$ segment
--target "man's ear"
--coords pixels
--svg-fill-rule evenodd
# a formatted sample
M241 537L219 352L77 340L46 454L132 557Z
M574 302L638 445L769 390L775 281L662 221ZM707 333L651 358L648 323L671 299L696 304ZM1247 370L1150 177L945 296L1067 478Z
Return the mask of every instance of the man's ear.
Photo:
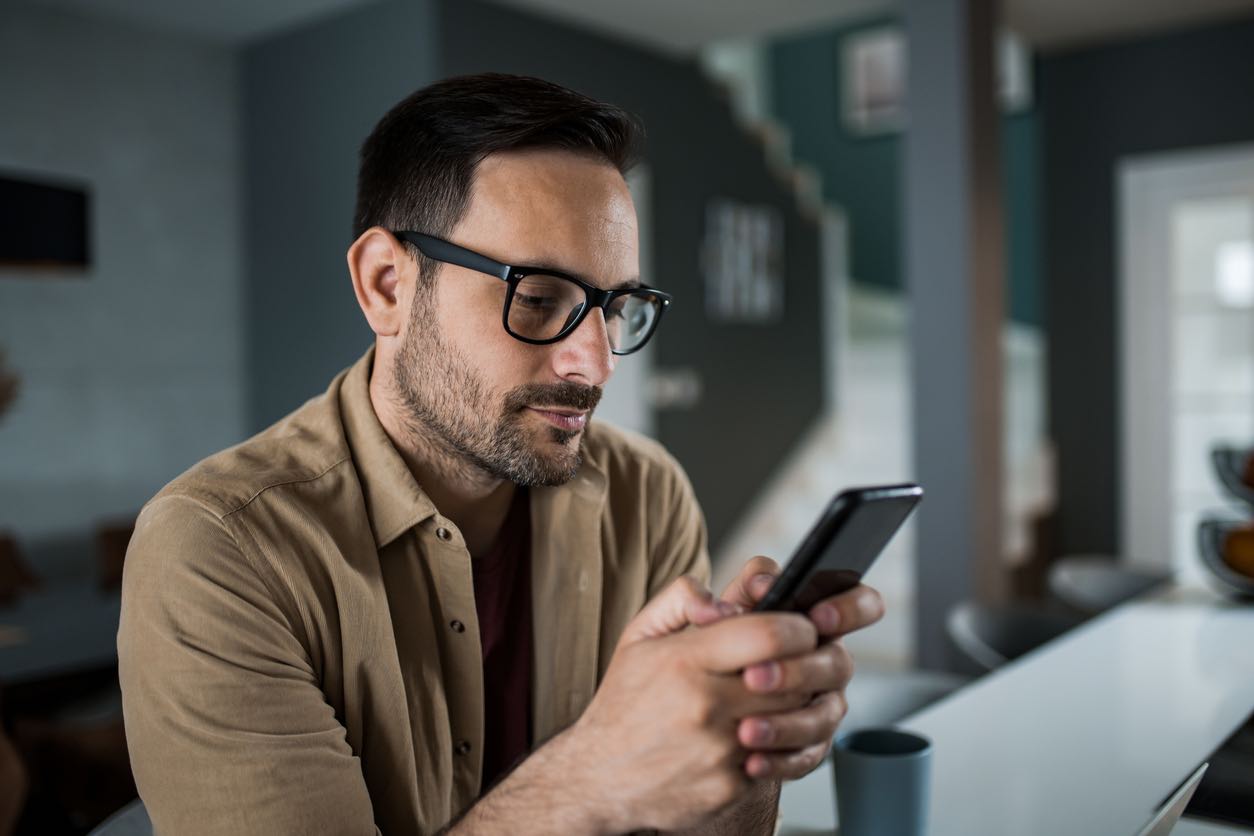
M347 261L356 298L371 329L380 337L390 337L398 335L404 320L403 300L411 289L405 286L416 273L416 264L403 245L390 232L376 225L367 230L353 242L347 252Z

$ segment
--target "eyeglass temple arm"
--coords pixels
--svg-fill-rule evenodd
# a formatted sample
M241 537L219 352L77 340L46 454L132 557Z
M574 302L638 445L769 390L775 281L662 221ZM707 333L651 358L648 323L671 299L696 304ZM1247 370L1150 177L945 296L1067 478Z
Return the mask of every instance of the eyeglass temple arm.
M438 261L449 263L488 274L503 280L508 280L511 272L511 267L454 244L421 233L400 231L394 234L416 245L425 255Z

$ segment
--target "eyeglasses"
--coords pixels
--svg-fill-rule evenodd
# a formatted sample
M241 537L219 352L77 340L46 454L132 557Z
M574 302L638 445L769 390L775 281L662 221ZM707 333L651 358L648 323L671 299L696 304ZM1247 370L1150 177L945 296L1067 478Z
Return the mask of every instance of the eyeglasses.
M508 286L502 317L505 331L520 341L540 345L558 342L573 332L594 307L602 309L612 354L625 356L642 348L652 335L671 300L670 294L642 286L613 290L604 290L570 275L547 268L507 265L455 244L414 231L395 231L394 235L413 244L428 258L488 274L506 282Z

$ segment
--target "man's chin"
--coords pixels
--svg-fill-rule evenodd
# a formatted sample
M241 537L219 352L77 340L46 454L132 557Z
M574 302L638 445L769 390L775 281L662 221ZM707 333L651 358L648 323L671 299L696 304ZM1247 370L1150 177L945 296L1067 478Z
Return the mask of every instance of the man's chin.
M507 446L515 452L505 457L490 458L500 464L492 471L520 485L541 487L561 485L571 480L582 464L582 443L586 427L570 430L558 427L538 416L534 416L539 425L526 420L515 423L509 435L513 437Z
M555 486L564 484L574 477L582 463L582 430L574 431L566 431L554 429L547 439L542 440L533 450L531 467L527 468L533 477L528 482L536 486Z
M566 484L574 477L582 463L582 457L577 453L566 461L559 462L551 460L546 460L542 463L536 462L524 472L517 473L513 481L520 486L537 487L554 487Z

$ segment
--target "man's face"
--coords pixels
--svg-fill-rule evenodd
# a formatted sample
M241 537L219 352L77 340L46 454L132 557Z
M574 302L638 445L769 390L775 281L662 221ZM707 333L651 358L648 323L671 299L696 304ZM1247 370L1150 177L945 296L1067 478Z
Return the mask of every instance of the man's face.
M601 310L593 310L566 339L551 345L531 345L512 338L502 327L502 311L509 286L493 276L442 263L434 282L416 291L394 370L395 388L415 430L487 473L522 485L556 485L569 480L578 468L584 427L614 366ZM479 166L468 210L448 239L504 263L551 267L606 289L639 279L638 236L635 209L622 176L609 163L562 151L529 151L492 155Z

